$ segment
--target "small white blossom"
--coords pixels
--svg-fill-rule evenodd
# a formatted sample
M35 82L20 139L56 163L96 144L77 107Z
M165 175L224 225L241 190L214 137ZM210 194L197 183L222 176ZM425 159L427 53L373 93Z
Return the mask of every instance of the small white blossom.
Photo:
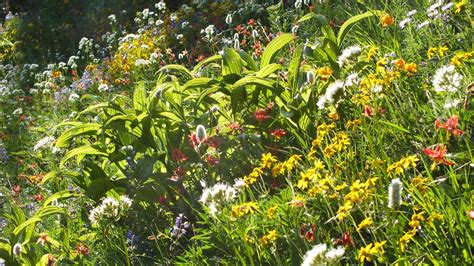
M399 178L395 178L397 179L392 179L388 192L388 207L392 209L397 209L400 207L402 199L401 197L401 193L402 189L403 189L402 184Z

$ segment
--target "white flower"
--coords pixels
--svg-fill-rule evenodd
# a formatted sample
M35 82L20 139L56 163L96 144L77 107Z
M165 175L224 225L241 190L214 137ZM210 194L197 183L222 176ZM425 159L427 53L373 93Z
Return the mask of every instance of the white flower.
M411 18L407 18L405 19L401 21L400 20L399 27L402 29L404 29L406 25L412 21L412 20Z
M144 20L145 19L149 16L149 13L150 15L149 9L144 9L142 12Z
M185 29L183 28L186 28L189 24L189 22L188 21L184 21L183 23L182 21L181 28Z
M318 99L317 105L320 110L324 109L326 105L326 99L324 95L322 96Z
M344 85L348 87L354 87L359 85L361 81L361 80L356 72L351 72L346 78Z
M419 29L420 29L424 27L429 25L430 23L431 22L427 20L423 22L416 27Z
M302 0L296 0L295 4L295 8L297 9L301 8L302 4Z
M337 99L335 98L337 97L342 93L344 86L344 82L340 81L341 80L336 80L336 81L330 84L326 90L325 97L327 102L333 104L334 104Z
M215 32L215 26L211 24L212 25L208 25L203 31L200 32L204 32L206 34L207 38L211 38L212 36Z
M372 87L371 90L373 93L378 93L382 92L383 89L381 85L376 85Z
M361 52L361 48L358 46L350 46L342 51L342 52L338 59L338 63L341 68L346 64L351 63L354 61L356 61L358 56Z
M41 149L42 149L47 146L52 147L52 145L55 140L55 138L50 136L47 136L38 141L36 145L34 146L33 151L37 152L38 151Z
M252 37L254 38L258 38L259 36L259 35L258 31L254 29L252 32Z
M204 188L201 196L199 201L203 204L207 206L211 215L214 216L219 213L218 208L228 202L232 201L236 197L237 191L235 188L223 183L219 183L210 188Z
M78 94L74 93L72 93L69 97L69 101L74 102L78 100L79 100L80 96Z
M412 10L408 12L407 15L409 17L411 17L417 13L417 10Z
M184 36L183 34L178 34L176 37L177 40L181 40Z
M239 50L240 50L240 43L238 39L234 39L233 43L234 41L234 49Z
M235 179L234 182L233 188L237 190L238 191L243 191L245 189L246 185L243 179L241 178L237 179Z
M162 25L164 22L160 19L156 21L155 25L158 26Z
M455 69L455 66L451 65L446 65L448 66L443 66L438 69L434 75L432 83L435 91L438 92L454 92L458 91L461 85L462 78L463 78L461 74L457 73Z
M16 108L18 109L14 110L12 114L15 116L18 116L22 114L23 112L22 108Z
M120 198L120 200L122 211L127 211L131 206L133 202L128 196L124 195L123 194Z
M441 9L443 12L449 9L454 6L454 3L451 2L443 6L442 7Z
M97 208L92 209L88 217L92 224L95 225L99 223L102 218L103 213L102 212L101 208L95 207Z
M119 203L116 199L110 197L106 197L102 202L101 206L101 210L103 213L105 217L114 219L118 217L119 213L120 204Z
M117 22L116 21L116 16L113 14L108 16L108 20L113 23Z
M449 109L456 108L461 102L460 100L456 99L452 100L447 100L444 105L443 108L445 109Z
M294 34L296 34L299 28L299 27L300 26L296 25L292 27L291 32Z
M13 247L13 255L16 256L20 255L20 254L22 251L22 245L20 243L16 243Z
M162 11L166 9L166 3L163 1L158 2L160 3L155 4L155 6L158 10Z
M400 207L402 199L401 198L401 194L402 188L403 190L402 184L399 178L395 178L397 179L392 179L388 192L388 207L393 209L397 209Z
M227 15L225 20L226 24L230 25L232 22L232 16L233 15L229 14Z
M344 247L342 246L338 246L337 248L333 248L329 249L325 255L325 258L330 261L334 261L338 260L344 255L345 251Z
M207 138L206 130L204 126L202 125L198 125L196 129L196 136L198 140L198 141L202 142L203 141Z
M151 62L149 60L141 59L137 59L135 62L135 66L139 67L142 66L147 65Z
M306 79L308 83L312 84L314 82L315 78L315 74L314 72L310 70L310 72L309 70L306 74Z
M327 245L325 244L320 244L313 246L312 250L307 251L303 259L302 266L311 266L315 265L324 264L323 258L324 254L327 250Z
M101 84L100 86L99 84L98 91L101 92L108 92L109 90L109 88L107 84Z

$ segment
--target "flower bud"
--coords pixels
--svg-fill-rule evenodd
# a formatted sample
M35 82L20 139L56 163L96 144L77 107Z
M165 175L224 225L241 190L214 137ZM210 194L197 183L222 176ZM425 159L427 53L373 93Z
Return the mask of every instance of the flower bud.
M207 137L207 135L205 127L202 125L198 125L196 129L196 136L199 142L200 142L204 141Z
M392 179L389 189L388 194L388 207L393 209L397 209L399 208L401 204L402 198L401 199L402 184L399 178L395 179Z

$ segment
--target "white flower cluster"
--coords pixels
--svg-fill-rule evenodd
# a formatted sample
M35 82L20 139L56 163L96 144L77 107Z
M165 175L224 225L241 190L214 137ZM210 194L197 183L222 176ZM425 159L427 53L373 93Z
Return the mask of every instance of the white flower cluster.
M324 109L328 103L333 105L337 103L337 101L344 92L344 82L340 80L336 80L336 81L332 83L328 86L324 95L319 98L317 104L319 109Z
M79 50L82 50L86 53L88 53L92 50L93 46L93 41L94 40L84 37L80 40L79 45Z
M320 244L313 246L313 248L306 253L303 259L302 266L324 265L331 264L336 264L343 256L346 250L341 246L335 248L331 248L328 250L326 244Z
M460 89L462 79L462 75L456 72L455 66L451 65L446 65L448 66L443 66L438 69L435 74L432 81L433 87L436 92L456 92Z
M236 189L226 184L220 183L214 185L214 186L210 188L204 188L201 197L199 201L204 205L208 207L211 215L214 216L221 212L220 211L219 208L223 206L226 203L232 201L236 197L237 193Z
M403 190L402 184L399 178L396 178L391 181L388 192L388 207L392 209L398 209L401 205L402 197L401 199L401 194L402 188Z
M37 144L33 147L33 151L36 152L37 152L43 149L51 149L52 152L56 154L57 153L62 149L60 149L54 146L55 138L51 136L46 136L37 142Z
M341 68L348 64L350 64L356 62L362 50L361 47L357 46L350 46L343 50L341 54L338 59L338 63Z
M212 25L208 25L205 29L201 30L202 35L203 34L206 34L206 37L209 39L213 36L216 31L216 30L215 26L211 24Z
M121 217L125 216L127 212L130 208L132 204L132 200L126 195L122 195L119 200L111 197L108 197L102 200L102 203L93 209L91 211L89 215L89 219L94 226L105 220L118 221Z
M413 10L409 12L408 11L407 18L401 21L400 21L399 26L402 30L403 29L407 26L406 25L413 21L413 17L417 12L417 10Z
M164 11L166 8L166 3L163 1L158 2L160 3L155 4L155 7L160 11Z

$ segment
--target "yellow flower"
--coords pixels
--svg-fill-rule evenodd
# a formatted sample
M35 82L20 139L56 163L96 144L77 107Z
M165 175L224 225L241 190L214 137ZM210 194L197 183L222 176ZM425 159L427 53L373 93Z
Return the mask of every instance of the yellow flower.
M273 163L276 163L277 161L276 157L275 157L270 153L266 153L262 155L261 162L261 167L264 168L270 169Z
M368 54L367 52L367 58L370 60L376 55L379 49L378 47L371 47L369 50Z
M317 73L321 78L322 80L326 80L331 76L333 72L328 66L325 66L317 69Z
M443 57L444 56L444 52L448 51L448 47L444 46L440 46L438 50L438 53L440 57Z
M271 173L272 171L272 176L275 177L282 175L285 173L285 167L284 163L278 163L272 168Z
M375 253L373 248L372 247L373 244L372 243L364 247L359 250L358 260L362 263L365 261L369 261L368 262L372 261L373 257L376 253Z
M416 63L410 63L405 66L405 70L410 73L416 73L418 71Z
M431 213L427 220L431 228L432 227L434 226L434 222L437 220L442 221L444 219L444 215L435 211L436 212Z
M342 220L349 215L350 211L353 207L351 203L350 202L346 202L344 205L339 207L337 214L337 218L340 220Z
M232 215L235 217L241 217L247 214L252 214L256 212L259 208L256 202L248 202L240 205L236 205L232 207Z
M394 19L392 18L390 14L384 14L384 15L380 17L380 21L381 21L383 27L387 27L393 24L394 23Z
M365 186L368 188L371 187L375 187L376 181L379 179L376 177L372 177L374 178L370 178L365 182Z
M371 217L369 217L360 222L356 229L358 232L363 229L371 226L372 224L373 226L373 221Z
M354 129L361 125L362 121L360 119L356 119L351 121L347 121L346 126L346 128L350 128L353 127Z
M255 243L255 240L251 237L250 237L247 235L244 236L244 241L248 243L252 243L251 244Z
M405 63L404 59L400 58L401 59L398 59L393 62L395 66L397 66L399 68L404 69L405 67Z
M423 216L424 212L421 212L417 214L416 213L412 215L411 221L409 223L410 226L415 229L419 227L421 222L425 221L425 218Z
M292 155L288 160L283 163L285 164L283 164L287 172L291 172L294 168L302 159L302 155Z
M428 50L427 55L429 60L430 59L435 55L435 54L437 50L438 49L434 47L430 47Z
M270 207L267 211L267 217L271 219L275 217L278 207L278 205L274 205L276 206Z
M404 252L407 245L410 240L415 236L416 232L416 228L413 228L413 229L405 233L399 240L400 249L403 253Z
M300 196L296 196L289 202L288 203L289 205L295 207L303 207L305 205L306 201L306 199L304 197Z
M428 190L428 186L427 185L429 180L420 176L416 176L418 177L414 177L411 181L411 185L414 186L415 189L423 193L427 191Z
M263 174L263 170L261 168L257 167L255 168L254 168L252 172L248 175L244 177L244 181L247 186L248 186L254 183L261 174Z
M276 241L276 240L278 236L276 232L276 230L272 230L266 235L264 235L261 239L260 237L259 244L262 246L268 245Z
M461 1L455 5L455 13L457 13L461 12L462 6L463 8L466 4L466 2L467 1L463 0Z
M419 160L419 159L416 155L412 155L402 159L402 162L405 169L408 169L410 166L414 168L416 167L416 162L420 161Z

